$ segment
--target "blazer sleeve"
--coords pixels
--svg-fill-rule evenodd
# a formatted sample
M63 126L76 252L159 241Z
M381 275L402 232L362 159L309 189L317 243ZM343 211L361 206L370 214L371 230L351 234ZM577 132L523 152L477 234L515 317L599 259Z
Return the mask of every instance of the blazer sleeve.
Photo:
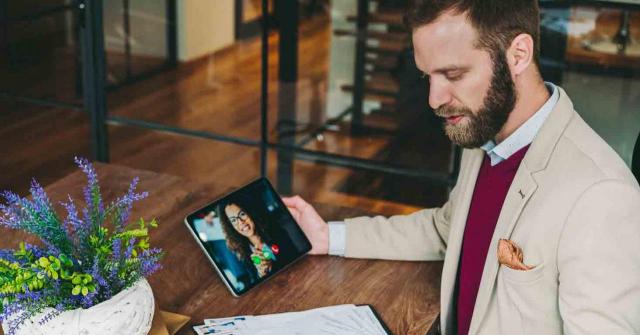
M596 183L587 189L575 204L565 223L559 242L558 250L559 292L559 307L565 334L640 334L640 191L637 186L620 180L608 180Z
M346 228L346 236L345 257L417 261L443 260L445 254L450 225L452 202L456 197L457 185L451 192L449 201L439 208L424 209L408 215L400 215L387 218L381 216L373 217L360 217L345 220Z

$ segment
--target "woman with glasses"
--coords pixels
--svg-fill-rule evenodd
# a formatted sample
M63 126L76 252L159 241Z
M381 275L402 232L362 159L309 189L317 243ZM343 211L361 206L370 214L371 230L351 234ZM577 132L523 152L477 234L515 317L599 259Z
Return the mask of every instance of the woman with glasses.
M228 202L220 204L218 210L220 214L220 220L226 239L227 246L236 256L240 261L244 263L254 279L260 278L265 276L278 268L282 257L286 257L288 253L283 251L278 243L282 238L276 240L265 225L267 224L264 213L253 207L251 201L239 197L236 199L232 199ZM279 236L283 234L275 234Z

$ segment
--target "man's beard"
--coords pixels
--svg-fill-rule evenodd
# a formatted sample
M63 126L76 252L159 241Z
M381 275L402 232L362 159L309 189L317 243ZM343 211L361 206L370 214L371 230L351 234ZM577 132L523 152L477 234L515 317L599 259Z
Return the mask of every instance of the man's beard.
M502 129L515 105L516 99L515 85L510 75L510 73L504 52L499 51L492 56L493 66L493 72L490 87L484 100L482 106L475 114L468 107L459 107L443 106L434 111L439 117L464 116L468 119L465 123L463 119L458 124L450 124L445 121L445 132L452 142L466 148L477 148L494 139L498 132Z

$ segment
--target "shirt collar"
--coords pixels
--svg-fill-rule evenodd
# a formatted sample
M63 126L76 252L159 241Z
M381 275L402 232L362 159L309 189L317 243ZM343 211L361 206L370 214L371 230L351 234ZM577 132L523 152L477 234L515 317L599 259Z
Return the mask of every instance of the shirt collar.
M507 159L519 150L532 143L537 133L548 116L555 106L559 98L559 92L557 86L549 82L545 82L545 86L549 91L551 96L540 109L515 131L503 141L497 144L491 139L480 148L485 151L489 157L493 166Z

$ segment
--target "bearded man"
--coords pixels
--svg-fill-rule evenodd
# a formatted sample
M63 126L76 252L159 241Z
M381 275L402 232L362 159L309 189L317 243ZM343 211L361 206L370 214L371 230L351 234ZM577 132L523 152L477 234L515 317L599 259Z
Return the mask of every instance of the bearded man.
M539 9L536 0L415 0L407 16L411 28L416 65L429 79L429 105L445 122L445 132L451 140L464 148L459 177L448 201L440 208L425 209L409 215L390 217L360 217L327 224L310 205L299 197L288 198L284 201L311 241L314 254L330 254L351 257L422 261L444 259L441 288L440 327L443 334L640 334L640 189L630 170L616 154L580 117L563 89L542 79L539 67Z

